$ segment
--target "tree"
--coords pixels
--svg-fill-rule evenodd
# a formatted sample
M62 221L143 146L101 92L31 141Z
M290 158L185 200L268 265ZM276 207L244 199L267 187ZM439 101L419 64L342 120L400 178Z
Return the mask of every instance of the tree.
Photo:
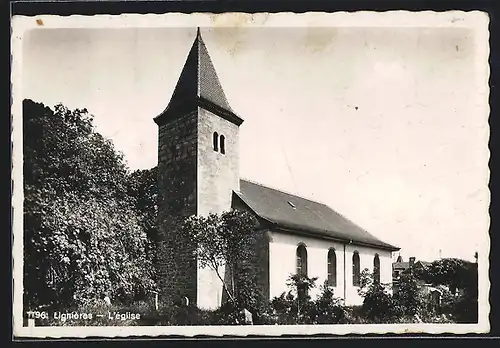
M427 308L426 304L426 300L420 287L418 283L418 279L414 276L413 272L404 272L400 277L398 284L398 291L394 295L394 300L397 304L401 310L404 315L409 316L413 316L420 313Z
M112 143L94 130L92 116L84 109L71 110L60 104L54 107L54 111L40 103L25 99L23 103L24 167L24 302L29 307L40 305L51 305L68 306L76 302L106 294L124 299L142 293L153 286L151 279L149 261L144 259L145 234L139 223L126 188L128 171L121 154L116 151Z
M362 312L370 322L381 323L395 322L400 312L400 306L393 298L392 294L390 292L390 284L384 284L374 280L373 274L368 269L364 269L361 274L360 281L360 287L358 290L359 295L363 297Z
M477 264L465 260L454 258L445 258L432 262L427 268L421 269L416 273L416 276L421 279L436 286L439 285L444 285L449 286L452 291L457 288L460 289L469 289L467 290L477 289L478 284L477 279Z
M478 274L477 263L455 258L448 258L435 261L427 268L420 271L417 276L421 279L436 286L442 285L446 285L457 298L452 310L453 315L458 322L469 323L477 322L478 318ZM458 289L458 293L455 291Z
M179 231L197 246L195 253L201 267L207 267L214 271L221 282L226 296L235 308L255 308L262 294L258 292L259 251L265 240L265 232L258 229L258 223L254 216L242 211L234 210L218 214L210 214L206 216L192 216L185 220ZM221 272L225 268L225 275Z
M157 247L159 240L157 225L158 203L157 205L158 191L158 171L156 166L150 169L140 170L133 171L128 177L127 184L127 192L131 199L138 217L139 223L147 235L146 252L148 260L154 261L157 254Z
M147 237L137 222L134 212L129 204L109 199L93 199L82 201L77 195L68 194L52 200L47 207L48 215L43 219L40 238L34 241L45 264L47 286L53 296L52 302L61 305L70 305L73 298L79 303L105 294L111 298L129 302L137 297L144 296L154 285L151 280L151 262L146 257L144 245Z
M348 322L348 316L347 312L344 307L344 303L342 299L335 297L332 288L328 285L328 281L325 281L323 285L320 287L321 291L318 297L315 302L315 306L316 314L315 323L320 324L344 324Z
M287 281L288 292L284 292L278 297L273 298L271 304L277 315L278 324L315 324L316 312L315 304L310 295L310 290L316 287L317 277L311 278L303 274L293 274L295 275L290 275Z

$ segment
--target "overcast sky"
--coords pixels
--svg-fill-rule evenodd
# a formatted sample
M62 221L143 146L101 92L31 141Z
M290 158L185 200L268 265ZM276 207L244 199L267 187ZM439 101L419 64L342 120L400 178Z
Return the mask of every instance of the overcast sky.
M456 28L276 28L202 29L202 35L231 106L245 121L240 128L241 177L325 203L381 239L399 246L405 260L410 256L431 261L441 256L471 259L487 236L488 123L478 91L483 89L484 79L478 76L477 38L472 30ZM157 127L153 120L167 105L195 36L196 28L136 29L39 29L31 31L24 39L23 56L23 97L53 106L60 102L71 108L86 108L94 115L97 131L112 139L117 149L123 152L131 169L150 168L157 164Z

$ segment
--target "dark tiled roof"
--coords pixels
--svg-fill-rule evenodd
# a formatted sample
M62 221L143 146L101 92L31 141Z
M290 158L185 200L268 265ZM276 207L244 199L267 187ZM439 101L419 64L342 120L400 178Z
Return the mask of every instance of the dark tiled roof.
M199 87L198 96L206 99L230 112L234 112L230 106L222 87L206 47L202 39L201 35L198 34L197 38L198 44L198 65Z
M351 241L355 244L362 245L375 246L394 251L399 250L399 248L383 242L324 204L316 202L294 195L244 180L240 180L240 192L235 192L238 196L250 209L263 219L280 227L307 232L319 237L334 239L347 242Z
M408 269L409 267L409 262L394 262L393 265L393 269Z
M393 269L408 269L409 267L409 262L394 262L393 265ZM425 267L429 267L427 266L431 265L431 262L423 261L415 261L415 265L419 263L420 263Z
M208 101L208 106L215 109L213 111L220 116L226 118L239 125L243 120L236 115L230 106L222 87L219 79L201 35L198 30L197 36L190 50L174 91L169 103L165 110L161 114L154 119L158 123L165 119L184 114L178 110L195 109L201 102L206 107Z

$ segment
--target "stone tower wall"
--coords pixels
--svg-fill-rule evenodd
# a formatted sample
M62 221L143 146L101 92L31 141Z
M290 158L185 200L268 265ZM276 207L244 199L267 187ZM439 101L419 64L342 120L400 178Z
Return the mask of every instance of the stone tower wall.
M178 217L193 215L197 213L197 152L198 130L198 114L196 110L181 117L177 118L159 126L158 151L158 181L159 185L158 198L158 223L161 242L160 242L157 268L158 272L158 282L161 302L167 305L185 296L193 303L196 303L197 283L197 261L193 254L195 245L186 238L180 238L173 226L177 225Z

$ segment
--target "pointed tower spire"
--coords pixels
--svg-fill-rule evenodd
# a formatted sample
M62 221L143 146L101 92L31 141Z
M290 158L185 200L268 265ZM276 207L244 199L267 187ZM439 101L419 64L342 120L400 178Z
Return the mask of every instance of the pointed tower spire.
M239 126L243 121L240 117L236 115L230 106L222 87L219 79L205 44L202 38L200 29L198 26L196 37L188 55L184 66L170 101L167 107L160 115L155 118L155 122L158 124L162 123L167 119L181 115L194 110L198 107L202 107L238 125Z

